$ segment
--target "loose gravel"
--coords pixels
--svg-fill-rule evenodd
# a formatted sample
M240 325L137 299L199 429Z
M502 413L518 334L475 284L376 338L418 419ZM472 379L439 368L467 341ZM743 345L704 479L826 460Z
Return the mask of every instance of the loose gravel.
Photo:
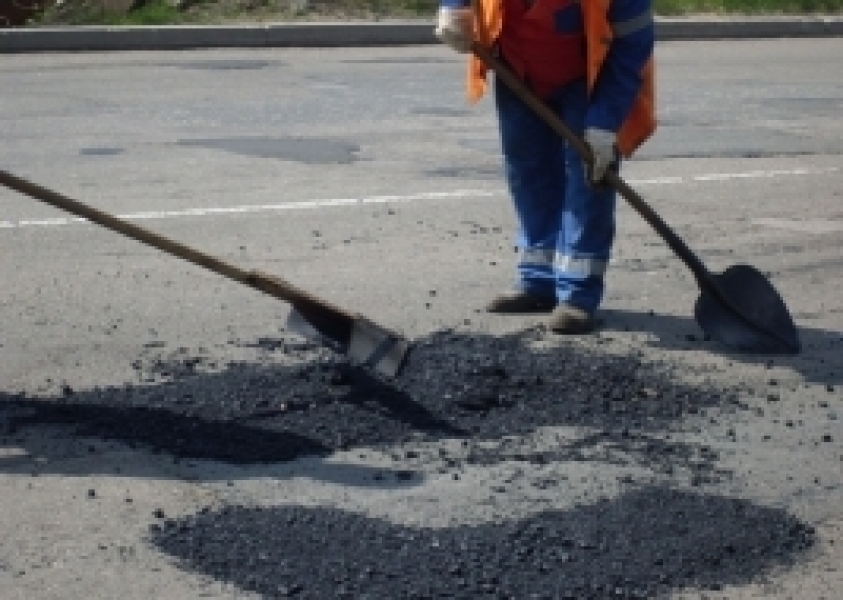
M719 480L716 451L671 440L670 430L687 417L715 408L721 415L740 410L742 405L731 391L682 384L667 364L648 364L634 354L612 355L578 344L544 346L546 333L537 328L522 333L500 337L450 330L437 332L417 343L399 380L384 381L311 343L292 337L265 338L246 344L236 341L216 351L167 350L158 340L145 344L145 354L135 362L139 384L79 391L64 383L60 395L49 402L32 398L10 397L3 403L8 433L29 425L60 424L74 426L76 434L111 439L168 453L182 459L208 459L237 464L274 463L359 447L385 446L458 437L473 443L454 457L441 452L435 458L452 466L494 463L515 458L535 463L557 460L583 460L583 445L537 450L529 446L489 449L474 445L474 441L526 436L544 426L563 425L586 428L590 433L585 445L617 450L655 472L673 475L679 470L693 485ZM219 360L218 354L251 351L251 360Z
M267 508L231 507L153 526L152 540L162 549L205 574L268 597L331 598L572 598L651 598L675 588L688 586L717 591L725 585L747 582L774 567L789 564L795 555L813 545L814 531L778 509L761 508L742 500L650 487L566 511L546 511L518 521L438 529L411 528L331 508L279 507Z
M490 439L528 434L543 426L566 425L590 428L606 441L622 443L649 462L674 461L688 452L662 436L685 418L713 408L725 415L744 408L733 391L683 384L666 364L649 364L632 354L613 356L577 344L540 348L545 333L539 330L500 337L444 330L418 342L400 379L384 381L312 345L285 338L263 339L253 345L258 357L248 361L211 359L212 352L168 351L152 341L145 356L135 363L141 382L117 387L78 391L65 384L57 397L50 399L5 395L3 406L7 430L39 424L64 424L76 427L77 433L143 445L184 458L220 460L237 464L284 461L363 446L380 446L445 438Z
M434 459L452 466L519 460L540 464L563 460L588 460L587 448L619 449L628 460L695 485L718 481L730 474L719 469L717 451L678 440L674 433L703 416L710 422L728 422L746 407L735 390L687 384L666 364L649 364L634 352L618 355L600 352L600 344L548 342L538 329L501 337L447 329L419 341L400 380L384 382L315 346L282 336L249 344L233 341L228 353L253 352L251 360L220 360L221 351L169 350L153 340L136 364L139 383L77 392L65 383L55 398L4 396L1 410L4 437L17 436L28 426L71 425L77 435L101 437L172 454L176 458L218 460L236 464L275 463L352 448L414 446L448 438L462 438L458 453L440 447ZM813 543L812 530L782 511L705 493L693 494L648 484L616 497L564 511L545 511L520 521L419 530L331 508L231 506L151 525L151 541L188 567L268 597L357 598L497 597L502 598L641 598L685 586L710 587L751 580L776 565L787 564ZM541 427L569 425L589 433L576 444L549 448L524 442ZM514 446L501 440L522 439Z

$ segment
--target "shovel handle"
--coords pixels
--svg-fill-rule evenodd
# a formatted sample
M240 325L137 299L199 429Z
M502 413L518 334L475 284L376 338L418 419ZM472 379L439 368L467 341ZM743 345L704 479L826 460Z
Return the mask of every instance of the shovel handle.
M285 301L304 312L311 312L314 308L324 313L332 313L341 320L351 321L354 317L339 308L313 296L282 279L256 270L246 270L145 229L7 172L0 169L0 184L53 206L168 253Z
M537 113L540 118L575 149L587 164L593 164L593 155L588 145L577 135L502 62L485 46L476 41L471 46L472 52L479 58L526 104ZM702 262L683 241L640 196L616 173L608 171L602 180L617 191L656 231L674 252L690 269L701 286L709 287L711 275Z

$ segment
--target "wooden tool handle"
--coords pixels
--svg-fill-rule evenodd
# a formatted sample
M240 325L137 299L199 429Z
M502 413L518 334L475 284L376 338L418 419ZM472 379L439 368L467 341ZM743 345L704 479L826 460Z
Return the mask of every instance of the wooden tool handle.
M244 283L269 295L285 300L304 313L307 306L316 306L350 321L358 317L336 305L298 288L285 280L273 275L257 270L250 270L245 276Z
M246 270L140 227L2 170L0 170L0 184L129 237L246 285L288 302L300 310L313 312L317 306L320 313L335 313L339 319L354 319L351 315L339 308L309 294L280 278L254 270Z

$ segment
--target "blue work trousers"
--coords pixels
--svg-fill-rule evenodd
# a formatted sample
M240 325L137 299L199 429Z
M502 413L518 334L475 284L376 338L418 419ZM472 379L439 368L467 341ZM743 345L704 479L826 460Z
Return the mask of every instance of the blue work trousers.
M554 131L498 78L495 84L495 95L506 177L519 223L518 244L518 288L540 298L573 305L589 311L597 310L604 293L604 278L615 233L615 191L610 189L597 189L588 184L585 163L575 149ZM578 80L565 86L547 100L548 105L576 134L582 136L588 99L585 81Z

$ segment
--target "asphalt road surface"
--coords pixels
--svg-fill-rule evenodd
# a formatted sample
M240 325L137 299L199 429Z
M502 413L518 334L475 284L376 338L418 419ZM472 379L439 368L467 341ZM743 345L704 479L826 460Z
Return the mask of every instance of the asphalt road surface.
M4 598L385 597L721 597L840 598L843 548L843 306L839 297L843 272L843 86L843 39L663 43L657 48L660 130L622 174L716 271L742 261L762 269L783 295L800 329L803 351L798 357L736 355L705 339L691 315L698 290L690 274L639 216L623 205L600 332L577 339L560 339L540 329L540 318L487 316L481 306L513 280L513 216L503 182L492 102L465 105L462 60L440 47L4 56L0 64L0 167L238 265L268 271L419 341L401 381L380 382L284 329L287 305L6 189L0 190L0 317L0 595Z

